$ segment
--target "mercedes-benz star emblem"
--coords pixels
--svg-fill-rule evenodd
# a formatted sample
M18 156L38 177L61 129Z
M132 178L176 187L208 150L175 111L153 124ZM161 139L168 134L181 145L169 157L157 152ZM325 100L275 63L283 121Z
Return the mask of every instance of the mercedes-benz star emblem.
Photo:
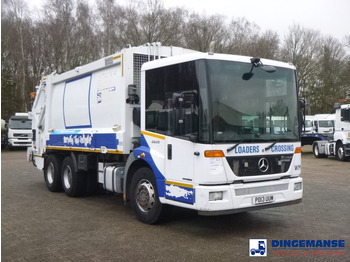
M267 159L265 158L261 158L258 162L258 167L260 171L264 173L268 170L269 166L269 163Z

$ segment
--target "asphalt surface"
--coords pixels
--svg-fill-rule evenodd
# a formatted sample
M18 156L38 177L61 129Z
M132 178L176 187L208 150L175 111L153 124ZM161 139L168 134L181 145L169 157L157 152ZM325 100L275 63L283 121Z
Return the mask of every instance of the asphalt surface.
M214 217L202 217L191 211L180 209L175 209L170 220L160 225L146 225L137 221L129 206L124 206L121 195L107 194L100 193L94 196L82 198L69 198L63 193L52 193L47 190L42 173L30 163L26 162L26 151L3 151L1 155L1 251L2 261L166 261L309 261L350 261L350 162L340 162L334 158L322 159L315 159L311 151L311 147L304 147L302 157L302 176L304 180L304 195L302 204L231 215ZM298 248L279 253L271 247L271 240L344 240L346 246L340 250L331 248L325 251L306 250L306 254L300 253ZM249 258L249 239L267 239L267 258Z

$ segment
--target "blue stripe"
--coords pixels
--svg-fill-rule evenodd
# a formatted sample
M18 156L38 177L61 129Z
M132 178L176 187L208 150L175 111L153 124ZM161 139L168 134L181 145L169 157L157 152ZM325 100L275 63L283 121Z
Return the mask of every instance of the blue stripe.
M79 148L99 148L103 146L109 149L117 149L119 142L115 133L97 134L92 134L76 133L68 132L66 133L52 133L46 143L47 146L61 146Z
M195 200L195 190L194 188L184 187L177 185L170 184L166 184L165 186L166 190L165 193L165 197L168 199L186 203L190 204L194 204Z
M164 197L165 195L165 178L156 165L152 157L150 150L150 148L144 136L144 135L141 134L141 146L137 148L133 151L135 157L139 159L141 154L143 153L145 154L144 158L140 158L143 160L148 163L148 164L151 168L155 176L157 185L158 192L158 196L160 197Z

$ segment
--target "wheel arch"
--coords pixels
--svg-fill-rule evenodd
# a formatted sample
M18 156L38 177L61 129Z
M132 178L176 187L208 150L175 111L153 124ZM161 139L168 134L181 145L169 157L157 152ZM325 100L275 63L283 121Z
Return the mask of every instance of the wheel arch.
M336 146L338 147L338 146L343 144L342 140L340 139L339 138L336 142Z

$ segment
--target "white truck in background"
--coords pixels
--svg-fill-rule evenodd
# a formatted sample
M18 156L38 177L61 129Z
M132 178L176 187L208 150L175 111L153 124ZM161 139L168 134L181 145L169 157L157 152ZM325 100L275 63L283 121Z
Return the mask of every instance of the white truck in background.
M301 141L303 146L306 145L312 145L316 141L324 140L325 141L333 139L335 114L318 114L314 115L306 115L304 118L304 122L302 130Z
M15 113L15 115L11 116L8 123L8 127L7 144L9 148L9 149L23 147L28 147L32 145L32 126L31 119L29 119L29 114L27 113Z
M335 111L336 109L334 120L335 126L334 124L335 129L332 140L326 141L315 141L313 144L313 151L316 158L322 158L330 156L335 156L341 161L345 161L350 159L350 104L343 105L337 104L334 105Z
M313 118L313 124L315 132L315 133L323 135L328 137L332 137L334 132L334 126L335 114L315 114Z
M314 120L314 116L312 115L306 115L305 118L302 132L304 133L302 134L310 134L315 133Z
M161 220L165 214L168 206L175 206L197 210L200 215L220 215L300 203L302 198L301 157L300 134L301 130L295 67L290 64L257 58L200 52L174 47L157 45L127 48L116 54L59 75L53 74L44 77L38 86L31 114L33 133L33 144L28 150L28 160L32 161L39 170L43 170L47 187L51 191L64 190L69 197L80 196L94 192L99 183L105 190L122 194L125 202L130 202L136 216L142 222L152 224Z

